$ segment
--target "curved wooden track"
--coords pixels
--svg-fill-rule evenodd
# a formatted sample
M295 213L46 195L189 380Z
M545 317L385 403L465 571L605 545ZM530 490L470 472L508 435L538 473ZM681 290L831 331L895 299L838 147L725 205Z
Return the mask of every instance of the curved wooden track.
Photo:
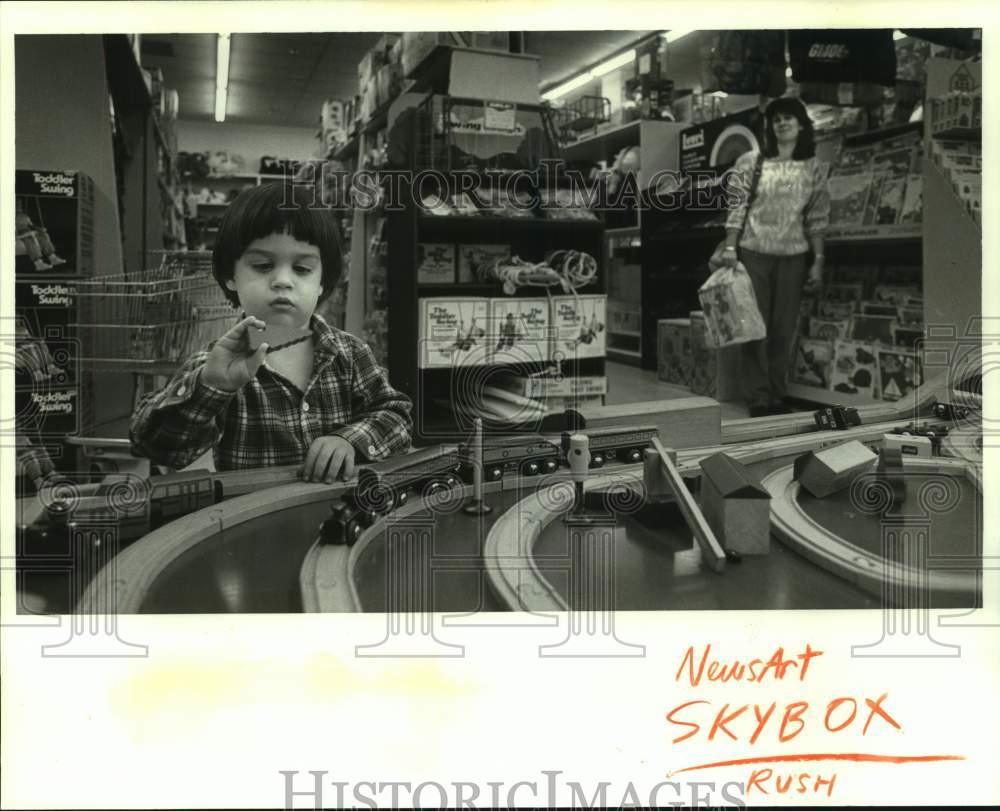
M784 543L822 567L851 581L873 594L881 595L886 587L908 586L923 580L931 591L952 595L975 594L978 582L978 571L952 571L933 569L917 572L859 547L814 520L803 510L798 499L799 485L793 478L793 466L789 465L766 476L762 483L771 494L771 530ZM967 478L981 491L981 481L979 469L960 460L907 458L904 462L906 469L930 474L934 473Z

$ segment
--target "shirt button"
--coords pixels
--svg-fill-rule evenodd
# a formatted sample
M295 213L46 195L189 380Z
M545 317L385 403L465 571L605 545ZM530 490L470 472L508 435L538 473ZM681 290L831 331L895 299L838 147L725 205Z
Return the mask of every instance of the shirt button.
M370 445L368 448L368 452L369 456L373 456L372 457L376 455L377 451L376 447L374 445Z
M304 402L302 406L302 408L303 412L308 412L310 409L308 402Z
M176 395L181 397L185 395L187 390L185 386L181 384L176 391Z

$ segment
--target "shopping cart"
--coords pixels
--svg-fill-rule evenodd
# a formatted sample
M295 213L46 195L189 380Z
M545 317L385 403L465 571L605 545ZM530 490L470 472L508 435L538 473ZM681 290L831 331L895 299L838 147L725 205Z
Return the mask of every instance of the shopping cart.
M177 365L192 353L221 334L237 314L225 297L211 273L211 253L207 252L164 253L160 266L150 271L106 276L75 282L79 305L79 323L70 324L80 342L81 362L95 370L126 371L142 374L167 374L176 370Z
M81 367L90 371L115 372L133 375L135 384L133 408L146 392L161 388L186 358L225 332L238 319L238 312L226 299L211 272L211 252L164 252L159 252L159 266L154 270L74 281L78 304L78 321L69 325L79 344ZM78 447L86 468L95 476L106 473L134 472L140 475L149 475L149 462L131 457L128 439L119 438L73 437L69 442Z

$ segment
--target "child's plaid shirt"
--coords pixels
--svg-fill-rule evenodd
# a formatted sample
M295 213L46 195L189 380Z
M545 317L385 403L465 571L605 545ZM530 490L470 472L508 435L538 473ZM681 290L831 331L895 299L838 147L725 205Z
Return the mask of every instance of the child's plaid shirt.
M355 449L359 460L375 461L410 446L411 399L392 388L369 347L358 338L329 326L319 315L313 315L310 327L315 335L313 375L304 393L282 376L262 364L254 379L232 394L212 387L200 379L211 344L188 359L164 388L143 398L133 414L130 433L133 454L179 470L213 447L217 471L303 463L311 443L321 436L336 435L347 439Z

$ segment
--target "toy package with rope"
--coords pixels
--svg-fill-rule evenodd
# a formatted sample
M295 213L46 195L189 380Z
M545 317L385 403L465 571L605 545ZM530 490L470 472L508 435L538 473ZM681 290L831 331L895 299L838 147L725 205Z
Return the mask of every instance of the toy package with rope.
M538 363L548 361L550 352L549 317L549 301L544 295L528 298L494 298L490 300L490 320L486 338L490 347L492 364Z
M418 367L423 369L481 365L491 363L492 348L489 344L489 300L485 298L428 297L419 299Z
M725 267L715 270L698 292L706 324L706 345L711 348L721 348L763 339L766 335L766 327L759 310L750 277L743 265L739 263L735 269Z
M94 263L94 206L95 194L93 181L85 174L70 170L17 170L15 185L15 267L18 277L53 276L92 276Z
M585 358L604 357L606 353L606 295L568 295L566 296L552 296L551 301L551 319L553 342L551 357L552 361L572 360Z

